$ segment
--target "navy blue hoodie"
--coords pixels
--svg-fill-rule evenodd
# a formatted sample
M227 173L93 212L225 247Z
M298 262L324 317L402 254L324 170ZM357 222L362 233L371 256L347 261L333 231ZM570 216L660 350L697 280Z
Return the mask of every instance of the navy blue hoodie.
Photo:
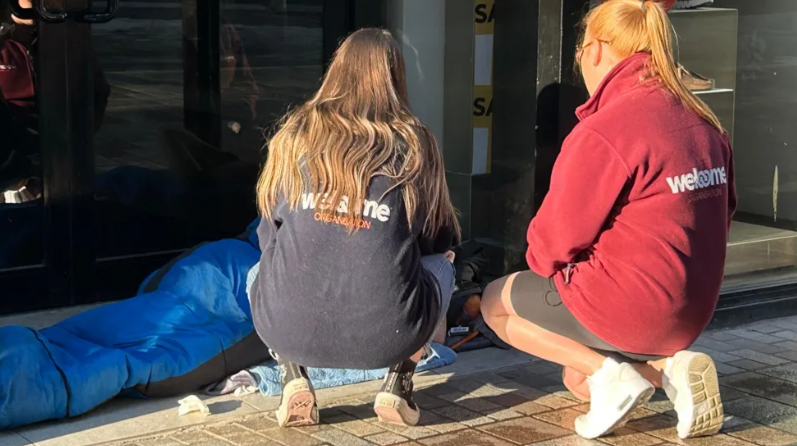
M294 210L284 201L277 204L271 219L264 218L257 229L262 253L258 278L254 287L252 309L256 330L264 343L285 359L307 367L370 369L390 366L411 357L431 338L441 317L439 287L434 279L421 265L421 256L446 252L453 244L453 228L442 228L433 240L421 234L425 216L418 212L410 229L400 187L385 194L389 187L388 178L379 175L371 181L368 198L362 205L362 217L355 222L359 230L348 233L346 216L318 212L325 201L312 192L304 194L298 208ZM345 213L345 207L351 205L346 198L337 210Z

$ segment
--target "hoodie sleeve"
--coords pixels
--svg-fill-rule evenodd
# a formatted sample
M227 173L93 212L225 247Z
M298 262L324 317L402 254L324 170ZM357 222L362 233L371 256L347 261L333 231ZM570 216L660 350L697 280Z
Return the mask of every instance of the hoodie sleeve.
M530 269L545 277L551 277L570 263L583 251L591 246L597 239L630 177L630 171L615 149L601 136L592 130L579 125L566 140L553 168L550 190L528 230L527 239L529 245L526 257Z
M261 253L266 251L275 244L276 234L277 229L274 220L264 217L263 217L258 225L257 232Z
M288 208L288 204L281 198L274 208L271 218L267 218L266 216L261 216L261 220L257 230L258 237L261 254L274 248L276 244L277 233L283 222L283 213Z

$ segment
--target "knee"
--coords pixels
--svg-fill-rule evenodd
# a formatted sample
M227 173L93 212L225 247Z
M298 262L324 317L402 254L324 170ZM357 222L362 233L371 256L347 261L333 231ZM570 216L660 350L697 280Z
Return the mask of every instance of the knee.
M514 281L517 276L517 273L503 277L490 283L484 291L482 297L481 310L486 323L491 325L514 314L511 302L511 291Z
M493 282L487 286L483 293L481 303L481 312L488 325L498 317L507 315L501 300L501 287L497 282Z

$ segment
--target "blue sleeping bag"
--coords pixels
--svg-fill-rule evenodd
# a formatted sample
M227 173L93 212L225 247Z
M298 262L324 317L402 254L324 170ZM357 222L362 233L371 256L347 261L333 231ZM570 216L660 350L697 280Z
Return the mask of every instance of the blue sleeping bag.
M259 261L260 254L255 231L256 221L244 237L200 245L150 276L141 291L149 291L127 300L90 310L43 330L13 326L0 328L0 430L46 420L77 416L122 393L134 396L163 396L192 390L267 359L267 351L254 334L246 287L247 272ZM237 345L257 348L257 353L238 363L224 355Z

